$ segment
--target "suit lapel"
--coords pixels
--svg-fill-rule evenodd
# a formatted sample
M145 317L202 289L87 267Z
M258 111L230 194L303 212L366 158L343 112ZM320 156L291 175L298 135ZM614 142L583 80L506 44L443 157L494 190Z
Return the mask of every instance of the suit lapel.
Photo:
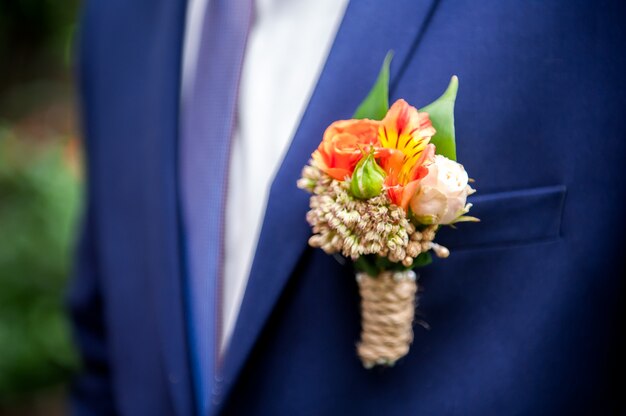
M186 340L184 302L184 294L182 288L181 233L179 221L177 171L177 144L179 111L180 75L185 9L185 2L164 2L152 3L150 13L144 13L133 28L130 37L149 39L146 46L139 52L145 55L142 61L145 67L141 70L145 75L142 82L137 82L133 90L138 102L145 103L141 106L142 117L134 122L146 124L136 130L143 131L143 137L130 138L142 144L141 157L137 162L141 164L143 195L145 217L143 223L145 240L144 244L147 260L145 266L149 280L147 289L153 303L164 368L165 382L169 388L175 414L182 416L194 414L193 391Z
M264 325L305 248L311 231L305 219L309 196L295 186L301 170L318 144L326 127L335 120L350 117L373 83L387 50L394 49L395 55L391 76L392 86L402 71L403 65L419 42L422 31L437 4L436 0L380 2L371 0L350 2L323 71L295 136L270 190L268 205L251 272L237 323L222 367L223 381L223 396L227 396Z

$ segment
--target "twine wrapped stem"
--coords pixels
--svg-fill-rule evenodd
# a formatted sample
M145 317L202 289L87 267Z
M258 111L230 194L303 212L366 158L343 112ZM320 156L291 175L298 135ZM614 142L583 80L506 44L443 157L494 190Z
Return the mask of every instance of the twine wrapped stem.
M385 271L374 277L364 273L357 273L357 280L361 297L361 318L362 326L361 339L357 346L357 352L364 366L369 369L375 365L393 366L396 361L408 353L413 337L412 325L415 313L417 288L416 275L413 271L395 272Z

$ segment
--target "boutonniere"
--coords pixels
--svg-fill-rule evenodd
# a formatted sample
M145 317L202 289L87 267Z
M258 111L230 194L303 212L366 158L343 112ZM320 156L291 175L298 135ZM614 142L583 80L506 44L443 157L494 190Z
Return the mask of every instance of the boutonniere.
M439 258L449 257L449 250L435 242L438 229L443 226L453 226L458 222L479 220L467 215L471 207L466 197L473 193L468 175L462 165L456 162L454 118L453 112L459 81L453 76L447 90L435 102L418 109L400 98L389 108L388 99L389 68L392 56L390 52L385 59L376 82L351 119L335 121L326 129L321 143L304 169L297 186L311 193L310 208L306 218L313 231L309 244L330 254L339 253L354 262L361 300L361 339L357 346L358 355L366 369L378 365L389 366L408 353L413 337L413 321L417 299L417 276L414 269L432 262L431 251Z

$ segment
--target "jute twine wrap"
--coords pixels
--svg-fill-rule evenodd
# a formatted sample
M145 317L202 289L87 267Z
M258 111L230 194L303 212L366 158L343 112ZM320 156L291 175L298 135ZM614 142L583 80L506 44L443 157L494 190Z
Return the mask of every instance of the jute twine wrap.
M364 366L369 369L375 365L382 365L391 366L399 359L408 353L413 337L412 326L416 304L417 283L415 274L412 270L404 272L383 272L376 277L372 277L365 273L358 273L357 278L361 299L361 316L362 326L361 339L357 346L357 352Z

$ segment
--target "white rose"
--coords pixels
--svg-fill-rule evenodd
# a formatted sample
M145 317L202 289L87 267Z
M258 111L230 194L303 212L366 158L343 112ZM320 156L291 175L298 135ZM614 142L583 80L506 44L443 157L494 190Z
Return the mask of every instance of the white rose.
M428 174L421 180L417 191L410 202L410 207L415 217L420 223L429 224L451 224L469 211L471 204L466 204L467 196L475 192L468 184L469 179L467 173L462 165L443 156L437 154L428 166Z

